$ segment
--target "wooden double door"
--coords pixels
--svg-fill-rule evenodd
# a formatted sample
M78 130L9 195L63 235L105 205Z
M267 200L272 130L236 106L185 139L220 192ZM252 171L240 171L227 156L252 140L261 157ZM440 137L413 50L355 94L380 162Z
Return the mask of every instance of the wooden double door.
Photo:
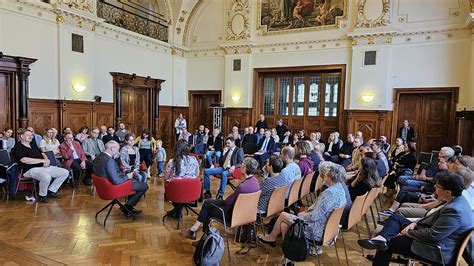
M193 130L198 128L202 124L209 128L212 133L213 121L213 110L210 106L221 101L221 91L211 90L201 90L197 91L189 91L189 109L188 131L193 132Z
M136 136L140 136L144 128L145 129L152 130L151 125L151 109L152 103L150 102L151 98L151 90L147 89L138 88L130 87L122 87L122 122L124 122L129 131L134 133Z
M405 119L409 120L410 126L415 129L416 135L417 151L429 152L433 150L438 150L443 146L450 146L454 144L456 131L455 126L455 107L457 100L457 88L441 88L439 89L396 89L395 117L394 121L393 134L397 137Z

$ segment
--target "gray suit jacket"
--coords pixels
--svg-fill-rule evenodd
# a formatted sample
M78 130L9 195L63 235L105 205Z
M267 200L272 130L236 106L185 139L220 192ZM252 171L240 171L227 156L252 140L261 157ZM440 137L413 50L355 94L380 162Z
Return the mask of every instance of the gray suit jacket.
M86 156L94 155L95 156L99 154L95 154L94 145L94 141L92 138L88 138L83 142L82 147ZM103 141L101 139L97 139L98 145L100 152L102 152L106 149L105 148Z
M95 175L106 178L115 185L120 184L124 182L129 179L127 175L122 174L119 167L115 161L107 154L103 152L101 154L97 155L93 163L93 170Z
M455 252L464 239L468 230L472 227L473 221L472 212L468 203L463 196L458 196L452 201L437 211L429 215L418 221L415 229L408 232L407 236L414 239L411 248L412 252L421 257L434 262L441 262L438 249L426 244L436 245L440 246L442 251L443 257L446 264L451 264L451 259L455 259Z

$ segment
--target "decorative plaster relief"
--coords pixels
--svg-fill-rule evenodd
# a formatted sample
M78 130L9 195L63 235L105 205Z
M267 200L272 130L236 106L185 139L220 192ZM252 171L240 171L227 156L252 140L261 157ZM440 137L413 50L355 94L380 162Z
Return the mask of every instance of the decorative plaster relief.
M246 40L250 38L250 28L249 24L250 16L250 9L249 0L231 0L231 4L227 12L228 16L227 29L227 33L226 40Z
M96 6L96 1L94 0L59 0L56 2L60 5L65 5L71 8L74 8L81 11L90 13L95 14Z
M382 3L382 8L380 13L378 17L374 19L367 18L366 10L367 6L366 7L367 0L359 0L358 5L358 12L357 19L355 27L358 28L373 28L378 27L387 26L391 24L390 18L391 6L389 0L380 0Z

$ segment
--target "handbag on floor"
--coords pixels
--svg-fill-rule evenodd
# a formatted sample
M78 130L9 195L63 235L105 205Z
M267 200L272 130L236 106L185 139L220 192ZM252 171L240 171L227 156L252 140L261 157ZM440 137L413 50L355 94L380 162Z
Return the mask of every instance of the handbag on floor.
M306 225L302 219L297 219L289 228L289 229L285 236L282 246L282 250L285 257L286 258L292 261L305 261L309 253L308 250L309 247L308 242L305 236L305 229Z
M250 224L246 225L244 225L237 228L235 236L235 242L240 243L241 243L241 248L240 250L235 253L237 254L246 254L251 250L249 249L254 248L257 246L256 241L256 233L254 229L254 226ZM248 250L246 251L243 250L247 248Z

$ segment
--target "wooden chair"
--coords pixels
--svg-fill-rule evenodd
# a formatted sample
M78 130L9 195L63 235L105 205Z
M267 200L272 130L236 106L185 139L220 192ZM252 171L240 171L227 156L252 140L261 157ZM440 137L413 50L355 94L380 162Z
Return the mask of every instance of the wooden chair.
M449 264L452 265L460 265L463 259L463 254L471 238L474 234L474 228L473 226L466 234L463 241L456 252L456 258L453 264ZM432 246L437 248L439 252L439 255L442 265L447 265L444 259L441 247L440 246L436 246L430 243L424 243L427 245ZM425 261L421 260L412 258L408 258L409 260L408 265L413 265L417 262L426 263L430 264L433 262ZM473 265L474 261L466 261L468 266L469 265Z
M369 239L370 237L371 239L372 235L369 225L367 215L368 210L370 209L371 214L374 225L376 228L376 223L373 211L371 207L377 197L377 196L379 192L379 188L375 187L369 191L367 196L364 202L362 210L362 214L364 217L367 229Z
M239 194L233 208L231 221L226 221L225 217L225 213L223 209L218 206L213 204L213 206L221 211L222 215L222 219L218 218L211 218L210 224L216 222L224 226L224 236L226 239L228 255L229 262L231 265L230 249L228 237L227 233L228 229L236 228L243 225L249 224L253 224L255 234L256 232L256 224L258 201L261 193L260 189L259 191L253 193ZM257 252L259 256L258 240L257 243Z
M386 176L382 178L379 189L379 192L377 197L380 207L381 211L382 210L384 209L383 205L382 200L381 200L384 189L384 185L386 181L386 180L388 177L388 175L386 175ZM378 218L380 219L380 216L378 215L379 217ZM376 213L378 214L378 212Z
M326 223L323 233L322 240L317 242L314 238L314 235L312 235L312 240L308 243L312 243L315 246L329 246L334 245L338 262L340 261L339 256L336 245L336 241L340 230L340 221L345 207L345 203L343 206L334 209L330 215ZM317 255L318 265L320 265L320 260L319 255ZM342 234L342 241L345 242Z
M274 215L283 211L285 206L284 207L285 199L285 193L287 189L287 185L283 185L285 186L278 187L274 189L270 197L265 214L258 213L260 220L261 229L264 234L263 222L264 217L265 218L274 216Z
M291 186L286 207L288 207L292 205L299 200L299 193L303 178L299 178L299 179L294 180Z
M303 179L300 192L300 199L303 199L304 197L311 196L310 191L311 183L314 175L314 171L313 173L307 174ZM308 201L308 206L312 205L309 202ZM311 201L312 203L312 198Z
M314 191L316 191L316 192L322 188L323 184L324 183L323 178L318 176L316 182Z
M368 193L367 191L364 195L358 196L355 199L352 204L352 206L349 212L348 217L347 227L344 231L349 231L351 229L355 226L359 241L361 239L359 230L358 225L358 224L362 219L362 214L364 203L367 197ZM344 240L343 242L346 261L348 261L347 251ZM362 252L364 255L364 252L362 248Z

